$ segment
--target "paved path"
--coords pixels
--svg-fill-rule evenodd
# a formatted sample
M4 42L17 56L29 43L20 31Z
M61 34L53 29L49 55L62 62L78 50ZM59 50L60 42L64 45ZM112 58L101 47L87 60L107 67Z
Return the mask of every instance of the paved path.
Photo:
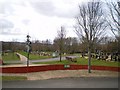
M27 63L27 57L25 57L25 56L18 53L16 53L19 57L20 59L23 63L24 64L26 65Z
M2 87L5 88L118 88L118 78L112 77L81 77L77 78L73 77L75 78L70 78L54 79L44 80L28 81L3 81L2 83Z
M106 71L92 70L92 73L88 73L88 70L53 70L55 71L50 71L36 72L29 73L17 74L7 73L9 74L4 73L1 75L6 76L23 76L27 77L28 80L41 80L54 78L58 78L71 77L118 77L119 73L118 72Z

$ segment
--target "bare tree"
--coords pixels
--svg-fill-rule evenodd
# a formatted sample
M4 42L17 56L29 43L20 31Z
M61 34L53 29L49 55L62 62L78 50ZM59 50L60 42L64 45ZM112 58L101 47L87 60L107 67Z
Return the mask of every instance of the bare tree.
M105 36L105 30L106 26L105 24L105 20L103 16L103 12L101 7L102 5L102 3L101 2L97 2L93 1L94 2L88 2L84 4L79 6L79 14L77 18L76 17L77 23L78 24L74 27L76 27L75 29L76 33L80 39L81 37L82 39L82 41L86 43L87 43L88 59L88 73L91 73L91 51L96 40L96 39L99 40L101 39L104 34Z
M56 33L58 33L58 36L57 37L59 42L58 43L59 49L60 59L60 63L61 61L63 50L64 43L64 39L66 36L66 31L63 26L61 26L61 30L60 30Z
M119 58L120 56L120 0L114 0L116 1L107 3L110 13L109 17L110 16L108 19L108 23L110 27L111 30L115 36L117 40L117 46L118 50L117 51L119 54Z
M75 37L67 37L65 40L65 52L71 54L76 53L74 52L79 52L79 46L78 39Z
M107 3L108 8L109 8L110 13L109 17L110 16L108 19L108 23L110 27L111 31L112 31L116 38L117 39L119 39L120 35L120 0L114 0L116 1Z

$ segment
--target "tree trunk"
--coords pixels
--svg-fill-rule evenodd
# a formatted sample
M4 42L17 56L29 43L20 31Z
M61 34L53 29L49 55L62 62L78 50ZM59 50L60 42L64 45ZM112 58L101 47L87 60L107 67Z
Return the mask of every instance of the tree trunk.
M61 58L62 58L63 46L63 38L61 38L60 45L60 63L62 61Z
M88 49L88 73L91 73L91 50L89 46Z
M61 61L62 55L60 51L60 63Z

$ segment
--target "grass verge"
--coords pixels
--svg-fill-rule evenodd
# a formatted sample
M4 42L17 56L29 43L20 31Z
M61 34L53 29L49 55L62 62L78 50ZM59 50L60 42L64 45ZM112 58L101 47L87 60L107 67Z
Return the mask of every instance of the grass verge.
M52 56L41 56L37 54L29 54L29 59L32 60L38 60L45 59L52 58ZM27 57L27 52L18 52L21 54Z
M27 77L23 76L2 76L1 78L0 76L0 80L6 81L17 80L27 80Z
M36 62L33 64L73 64L84 65L88 65L88 60L84 58L79 58L78 57L77 62L71 62L66 60L62 60L62 62L58 61L42 62ZM100 60L92 59L91 61L91 65L102 66L107 66L116 67L120 67L120 62L113 62Z
M14 53L7 53L2 56L3 61L8 61L13 60L11 61L16 60L20 60L18 56Z

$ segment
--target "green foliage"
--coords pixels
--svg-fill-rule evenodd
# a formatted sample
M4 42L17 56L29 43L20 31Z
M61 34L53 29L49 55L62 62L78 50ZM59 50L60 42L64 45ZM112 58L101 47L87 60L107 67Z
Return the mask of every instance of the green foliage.
M2 76L2 80L5 81L18 80L27 80L27 77L23 76ZM0 79L1 81L1 76Z
M35 62L35 64L73 64L84 65L88 65L88 59L83 58L79 58L78 57L77 62L71 62L66 60L62 60L62 62L58 61L42 62ZM107 66L120 67L120 62L113 62L100 60L92 59L91 61L91 65L103 66Z

